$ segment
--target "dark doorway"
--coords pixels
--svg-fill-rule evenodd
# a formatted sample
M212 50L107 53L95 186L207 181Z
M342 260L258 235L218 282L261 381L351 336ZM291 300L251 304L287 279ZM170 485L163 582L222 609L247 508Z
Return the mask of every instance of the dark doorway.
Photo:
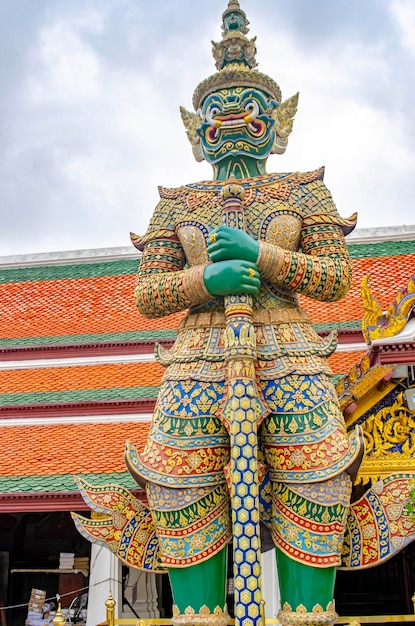
M335 590L336 609L340 616L349 616L414 614L414 608L412 598L414 587L415 544L411 543L408 547L399 552L395 557L376 567L354 571L338 571Z

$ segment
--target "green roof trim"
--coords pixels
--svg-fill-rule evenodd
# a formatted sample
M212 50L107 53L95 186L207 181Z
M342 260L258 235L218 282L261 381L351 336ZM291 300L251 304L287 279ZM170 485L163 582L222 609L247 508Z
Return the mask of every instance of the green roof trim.
M353 259L366 258L371 258L387 256L395 256L411 254L415 254L415 240L407 240L405 241L399 241L379 242L367 244L348 243L348 247L350 255Z
M76 279L135 274L137 271L140 258L111 261L103 261L95 263L80 263L72 265L52 266L21 267L17 268L4 268L0 270L0 284L20 282L27 282L51 280Z
M77 492L78 490L73 474L51 475L13 476L0 476L0 494L11 493L28 493L51 492ZM76 474L81 478L94 485L116 484L131 489L138 489L137 485L132 478L128 471L121 473Z
M177 335L177 331L173 329L130 331L125 332L96 334L80 334L60 336L27 337L7 338L0 339L0 349L21 348L29 347L31 348L49 346L58 346L103 343L110 343L146 341L159 341L163 339L175 339ZM333 322L314 324L313 326L316 331L359 329L361 328L361 320L354 320L350 321Z
M0 349L24 347L28 347L62 345L76 345L81 344L104 343L131 341L138 341L168 339L174 339L177 334L176 330L144 330L140 331L134 331L99 334L80 334L60 336L23 337L0 339Z
M86 278L135 274L141 259L137 259L126 259L110 261L102 261L94 263L79 263L68 265L51 265L31 267L7 268L0 269L0 283L7 283ZM368 244L348 243L351 258L364 258L413 254L415 250L415 239L405 241L398 241L380 242Z
M362 320L353 320L351 321L333 322L313 324L313 328L318 332L324 331L339 330L339 331L344 330L360 330L362 325Z
M8 393L0 394L0 402L1 406L31 405L42 404L55 404L85 402L113 401L143 399L151 399L156 398L159 388L158 386L150 386L146 387L140 386L141 387L118 388L94 389L87 389L51 392L40 392Z

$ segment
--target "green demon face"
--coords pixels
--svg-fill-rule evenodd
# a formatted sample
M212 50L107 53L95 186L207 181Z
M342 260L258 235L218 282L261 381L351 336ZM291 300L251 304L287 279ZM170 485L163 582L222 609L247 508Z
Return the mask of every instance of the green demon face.
M277 101L270 98L264 92L253 88L236 87L220 90L207 97L200 112L202 122L198 131L201 141L203 154L208 163L215 164L230 156L250 157L256 159L266 159L270 153L274 142L275 135L274 126L275 122L272 116L272 110L278 106Z
M235 31L246 32L247 30L246 26L247 22L245 18L238 12L231 12L225 17L223 27L226 33L227 32Z

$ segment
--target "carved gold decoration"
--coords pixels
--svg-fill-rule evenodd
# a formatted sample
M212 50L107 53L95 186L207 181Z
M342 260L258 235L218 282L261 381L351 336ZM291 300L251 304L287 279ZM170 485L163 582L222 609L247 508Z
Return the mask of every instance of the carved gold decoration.
M382 381L386 381L391 375L394 365L379 365L371 366L369 354L367 352L362 358L359 363L353 365L347 374L338 380L336 384L336 390L342 411L346 411L350 414L351 410L358 408L356 403L362 400L367 394L373 392L376 394L381 391Z
M386 406L374 414L369 416L362 426L366 447L366 456L359 471L358 482L366 483L379 480L383 477L396 473L415 471L415 414L409 410L405 403L404 392L399 392L392 406Z
M185 610L184 614L180 614L179 608L174 604L173 611L172 622L173 626L226 626L230 619L226 605L223 610L218 605L211 614L209 608L205 605L200 608L197 614L192 607L188 606Z
M361 293L364 306L365 312L362 322L362 331L365 339L368 344L375 340L383 339L395 336L403 330L415 305L415 278L413 275L409 280L407 286L399 291L394 302L390 304L386 312L384 313L381 306L376 298L370 291L369 282L370 276L363 278L361 286Z
M335 610L334 602L330 602L324 611L322 606L318 604L314 606L311 612L308 612L304 606L300 604L294 612L290 605L286 602L278 613L278 619L283 626L318 626L334 624L337 620L338 616Z

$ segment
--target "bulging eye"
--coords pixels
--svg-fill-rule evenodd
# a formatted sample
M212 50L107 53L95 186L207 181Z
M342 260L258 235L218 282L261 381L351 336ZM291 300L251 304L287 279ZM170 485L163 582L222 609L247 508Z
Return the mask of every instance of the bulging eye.
M256 117L259 113L259 107L256 101L252 100L250 101L249 101L245 104L244 108L247 113L252 114Z
M214 117L220 114L221 110L219 106L217 105L212 105L208 110L206 114L206 119L210 124L214 125L215 123Z

